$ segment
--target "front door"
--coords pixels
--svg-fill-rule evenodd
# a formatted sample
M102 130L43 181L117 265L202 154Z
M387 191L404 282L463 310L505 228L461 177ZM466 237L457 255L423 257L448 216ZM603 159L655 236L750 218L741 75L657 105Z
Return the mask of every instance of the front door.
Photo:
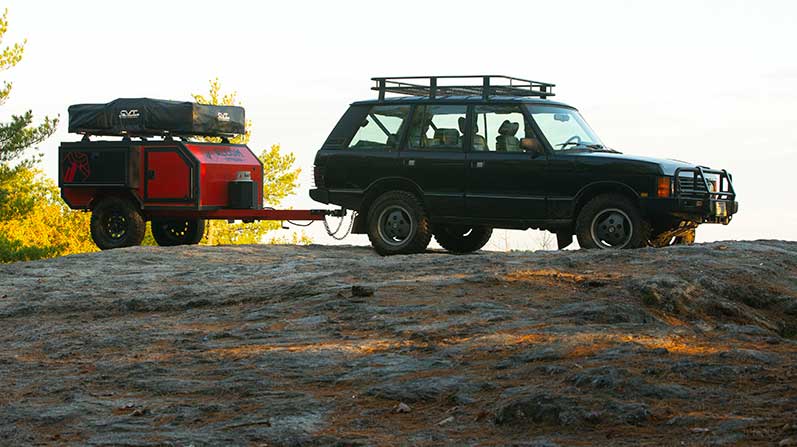
M194 179L192 163L182 154L179 147L146 147L145 152L145 181L144 198L145 202L189 202L193 200Z
M418 105L413 111L409 131L400 155L404 176L414 182L422 190L428 213L434 217L460 217L464 215L464 192L466 169L464 122L466 118L467 105Z
M530 121L518 105L482 105L474 107L471 119L472 127L472 136L467 158L466 213L468 217L485 220L503 220L512 221L542 219L546 217L545 173L547 162L546 156L524 151L520 146L520 138L536 138Z

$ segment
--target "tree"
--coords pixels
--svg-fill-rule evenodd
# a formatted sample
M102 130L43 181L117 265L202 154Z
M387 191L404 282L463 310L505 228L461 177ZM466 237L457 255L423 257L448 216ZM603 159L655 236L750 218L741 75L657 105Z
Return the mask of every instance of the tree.
M96 250L88 236L89 214L70 210L61 199L55 184L34 167L41 158L35 146L51 136L59 121L45 117L43 123L33 126L33 113L29 110L23 115L11 117L11 122L0 123L0 262L35 259L72 253ZM0 54L0 72L11 68L21 61L26 40L4 48ZM0 106L7 100L12 89L11 82L4 82L0 95ZM0 19L0 45L8 28L7 9Z
M18 170L14 177L0 186L11 200L3 203L0 208L0 251L0 262L10 262L52 257L69 254L96 251L96 247L88 236L90 214L84 212L70 210L60 197L58 188L54 181L44 176L41 171L31 168Z
M52 119L45 117L43 123L33 127L33 114L28 110L25 114L12 116L10 122L0 123L0 183L9 179L18 171L31 168L41 158L38 152L30 153L30 149L43 141L54 133L58 123L58 118ZM0 54L0 71L5 71L17 65L22 59L26 41L5 47ZM0 105L4 104L10 95L13 86L12 82L4 81L3 86L0 90ZM4 36L8 29L7 8L0 19L0 46ZM0 195L0 203L6 198Z
M293 153L282 153L279 145L275 144L268 149L263 149L258 157L264 166L264 179L263 197L265 206L278 207L282 200L293 193L298 186L299 168L294 169L295 157ZM206 233L202 243L211 244L252 244L261 243L268 232L282 228L280 222L272 221L261 221L250 223L230 223L215 220L207 222ZM210 82L208 95L196 94L191 95L198 104L226 105L240 105L236 92L222 93L220 81L216 78ZM251 136L251 120L247 120L245 127L245 134L229 139L232 144L248 144ZM281 243L285 242L300 243L310 243L309 239L303 234L299 237L294 235L290 240L283 238L270 238L269 243ZM219 142L220 139L212 137L200 137L203 141Z

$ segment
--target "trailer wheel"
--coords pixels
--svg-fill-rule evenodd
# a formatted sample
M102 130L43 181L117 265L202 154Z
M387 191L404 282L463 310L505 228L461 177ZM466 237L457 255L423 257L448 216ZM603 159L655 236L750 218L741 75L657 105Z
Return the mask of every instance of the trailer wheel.
M481 226L476 226L472 227L457 225L442 225L436 227L434 233L435 240L445 249L450 252L462 254L476 251L482 248L489 240L492 234L492 228Z
M428 245L432 236L429 219L422 205L416 196L406 191L390 191L379 196L369 208L367 224L369 238L375 250L381 255L405 254L422 253Z
M160 246L193 245L198 243L203 238L205 227L205 221L202 219L190 219L186 220L172 219L153 219L151 223L151 228L153 237Z
M92 210L90 225L91 236L96 245L103 250L140 245L144 237L146 225L137 207L128 200L117 197L105 197Z

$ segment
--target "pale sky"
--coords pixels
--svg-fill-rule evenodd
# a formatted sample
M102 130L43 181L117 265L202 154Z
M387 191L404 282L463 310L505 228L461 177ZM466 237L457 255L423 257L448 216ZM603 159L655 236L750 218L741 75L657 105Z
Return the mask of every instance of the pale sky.
M133 1L21 1L3 2L9 10L10 27L4 45L28 38L24 61L0 77L15 82L10 100L0 108L0 119L31 108L37 117L61 114L62 123L57 134L42 145L46 173L55 178L58 142L78 139L66 132L67 107L73 103L109 101L119 97L149 97L187 101L193 92L206 92L209 79L219 76L225 89L236 90L254 124L250 147L257 152L275 142L297 155L297 165L303 169L300 192L284 202L295 208L322 207L308 197L314 155L350 102L374 97L369 77L441 74L502 74L555 83L556 99L576 106L606 144L627 153L689 161L732 171L741 211L729 226L703 225L698 231L698 241L770 238L797 240L797 209L793 195L797 152L797 1L677 1L655 2L609 1L554 1L480 2L448 1L355 2ZM489 246L493 248L534 248L538 243L538 232L499 232ZM310 233L317 243L333 243L318 224ZM364 235L347 239L347 243L368 243Z

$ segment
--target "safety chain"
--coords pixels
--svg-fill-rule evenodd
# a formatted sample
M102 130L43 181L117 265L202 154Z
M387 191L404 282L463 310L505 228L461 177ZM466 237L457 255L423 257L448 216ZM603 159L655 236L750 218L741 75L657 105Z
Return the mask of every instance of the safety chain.
M323 220L325 229L332 238L336 240L342 240L350 234L353 228L354 222L357 215L357 211L352 211L352 216L349 223L348 227L344 233L340 234L340 231L342 227L345 219L345 215L341 217L337 227L334 231L331 230L328 222L325 215Z

